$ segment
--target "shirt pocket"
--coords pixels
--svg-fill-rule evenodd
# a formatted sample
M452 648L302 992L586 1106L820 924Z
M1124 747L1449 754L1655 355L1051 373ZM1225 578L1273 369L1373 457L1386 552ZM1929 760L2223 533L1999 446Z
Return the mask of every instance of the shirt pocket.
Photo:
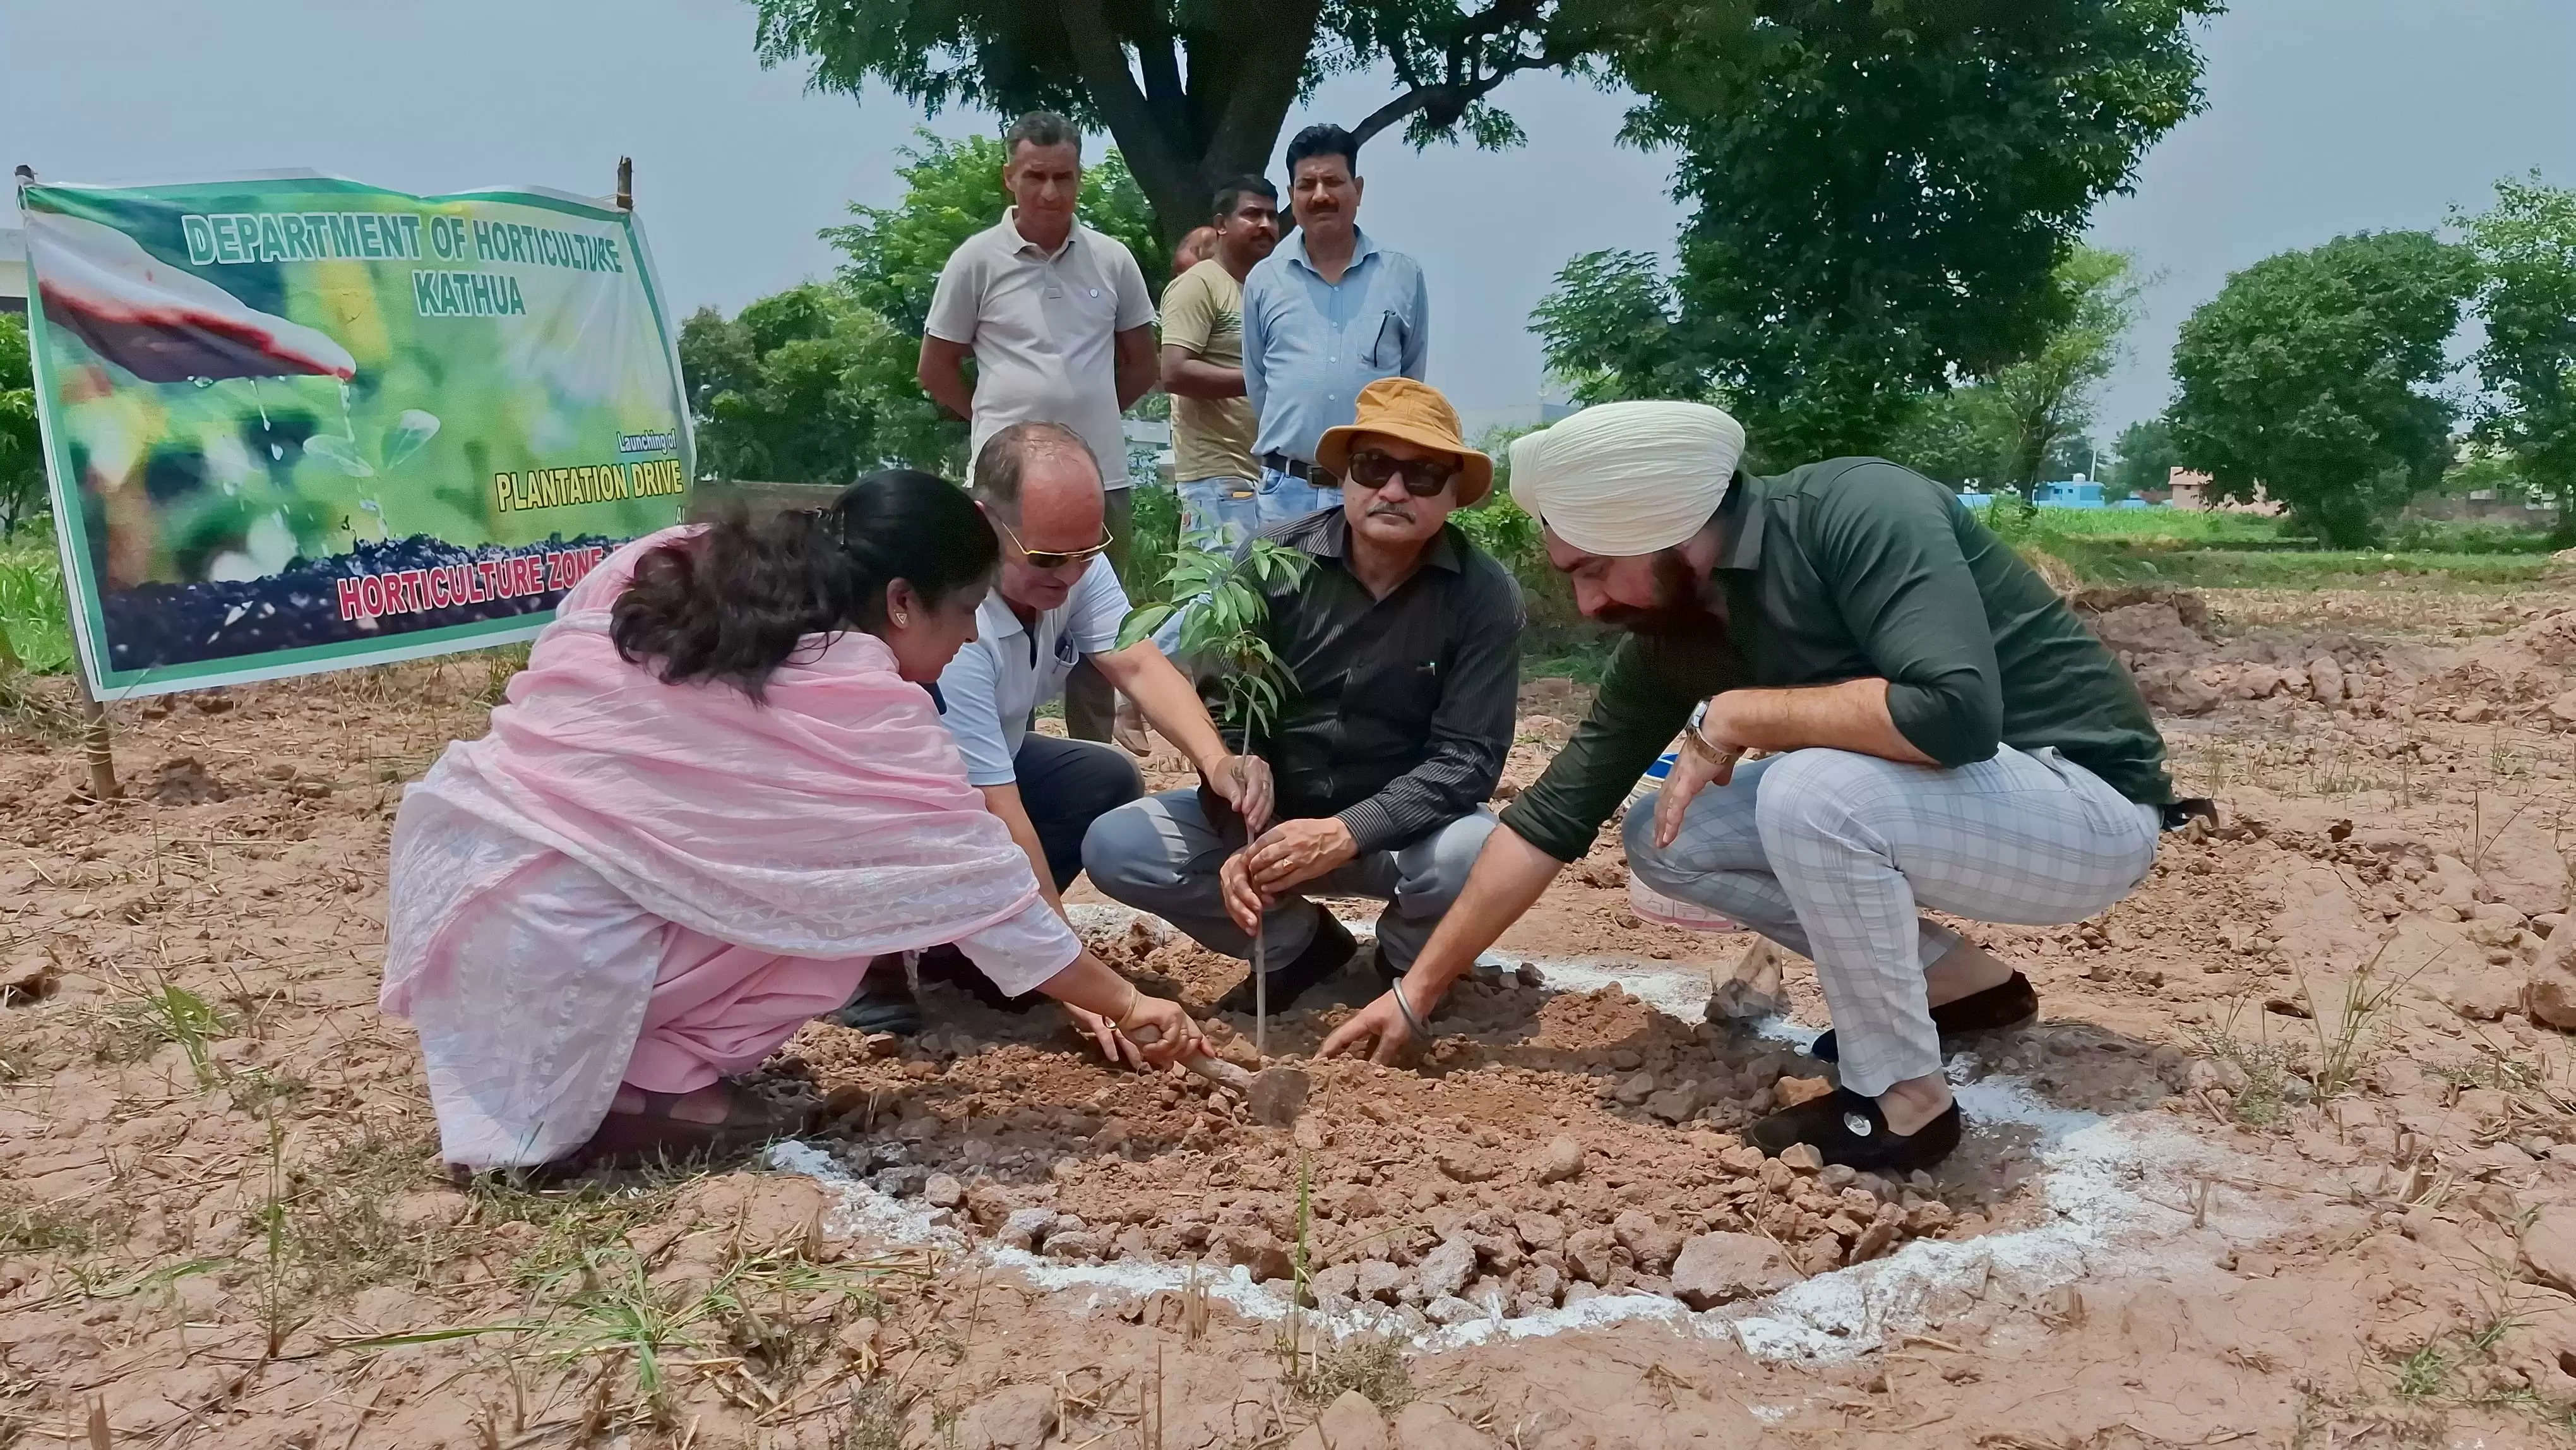
M1438 706L1440 687L1437 661L1392 660L1371 663L1355 671L1343 693L1343 715L1355 723L1364 721L1392 732L1399 741L1420 740Z
M1389 371L1400 370L1409 341L1410 325L1402 315L1392 310L1381 312L1375 337L1363 354L1363 361L1368 366Z

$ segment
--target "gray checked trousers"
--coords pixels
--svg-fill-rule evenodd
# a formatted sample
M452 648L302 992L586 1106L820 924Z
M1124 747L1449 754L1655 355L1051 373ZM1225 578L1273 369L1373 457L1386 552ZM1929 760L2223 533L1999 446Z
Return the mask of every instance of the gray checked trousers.
M2159 833L2159 809L2131 802L2051 747L2029 754L2006 745L1990 760L1948 770L1830 749L1798 750L1740 766L1727 786L1707 788L1692 802L1671 848L1653 847L1653 796L1632 805L1623 826L1630 871L1658 893L1719 911L1815 963L1840 1046L1840 1082L1855 1092L1875 1097L1897 1082L1938 1073L1942 1059L1927 1000L1924 969L1955 945L1958 936L1918 914L1926 906L1971 919L2025 925L2066 924L2096 915L2134 890L2154 863Z
M1149 796L1106 813L1093 823L1084 841L1083 859L1094 886L1113 900L1162 917L1208 949L1243 960L1251 956L1251 938L1225 913L1218 876L1230 846L1208 823L1194 788ZM1481 808L1455 819L1401 849L1369 852L1286 895L1264 916L1263 929L1267 968L1276 973L1302 954L1320 929L1322 910L1307 895L1372 897L1387 902L1375 930L1380 964L1391 973L1405 972L1455 899L1496 820Z

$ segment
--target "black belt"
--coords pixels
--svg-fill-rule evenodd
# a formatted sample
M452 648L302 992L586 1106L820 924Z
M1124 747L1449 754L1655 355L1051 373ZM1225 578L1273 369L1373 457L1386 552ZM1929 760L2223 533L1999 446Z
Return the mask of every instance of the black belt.
M1330 487L1339 485L1334 475L1314 464L1275 451L1263 454L1260 461L1266 468L1317 486Z

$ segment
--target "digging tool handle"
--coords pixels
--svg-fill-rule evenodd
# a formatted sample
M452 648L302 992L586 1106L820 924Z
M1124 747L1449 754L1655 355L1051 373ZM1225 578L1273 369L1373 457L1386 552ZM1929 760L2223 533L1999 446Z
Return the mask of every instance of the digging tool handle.
M1253 1074L1236 1064L1198 1054L1192 1054L1176 1060L1187 1071L1208 1081L1248 1095ZM1150 1046L1159 1039L1159 1031L1149 1026L1128 1035L1141 1046Z

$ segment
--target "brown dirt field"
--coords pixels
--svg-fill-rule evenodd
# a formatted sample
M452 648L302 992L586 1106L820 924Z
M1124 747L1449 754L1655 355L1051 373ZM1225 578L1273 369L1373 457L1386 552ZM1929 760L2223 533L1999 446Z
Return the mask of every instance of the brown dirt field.
M1710 975L1745 943L1639 921L1612 832L1498 948L1496 969L1446 1005L1438 1048L1414 1070L1327 1063L1295 1128L1264 1128L1190 1078L1116 1073L1079 1049L1051 1006L1013 1017L932 987L930 1036L891 1055L834 1026L809 1027L768 1070L774 1087L826 1095L835 1119L781 1170L617 1175L549 1192L445 1184L408 1034L376 1013L385 835L400 790L450 737L479 733L499 677L478 657L114 707L126 799L90 801L75 748L18 734L0 744L0 1445L1147 1447L2090 1446L2564 1443L2576 1402L2576 1091L2564 1027L2576 1024L2576 934L2565 927L2576 834L2576 618L2563 595L2391 590L2087 597L2160 706L2185 786L2224 800L2223 826L2170 836L2153 880L2100 919L2067 929L1969 928L2039 983L2044 1021L1954 1061L1973 1138L1943 1171L1902 1184L1760 1164L1734 1131L1818 1074L1793 1023L1752 1032L1699 1020ZM1099 903L1074 894L1103 954L1204 1004L1243 970ZM1532 780L1585 705L1581 686L1532 682L1505 791ZM1357 979L1271 1025L1273 1053L1302 1054L1373 986ZM1811 974L1789 964L1791 1016L1823 1025ZM1316 1306L1282 1318L1302 1263Z

